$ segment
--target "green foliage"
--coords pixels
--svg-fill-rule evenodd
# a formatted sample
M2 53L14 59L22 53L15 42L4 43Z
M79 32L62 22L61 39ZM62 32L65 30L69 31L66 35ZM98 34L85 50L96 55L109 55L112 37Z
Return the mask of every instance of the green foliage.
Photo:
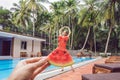
M3 27L3 29L7 29L7 31L11 30L9 28L13 25L11 21L11 12L8 10L1 7L0 8L0 25L4 26Z
M12 19L10 16L11 12L5 9L1 8L0 9L0 23L6 23L11 24L10 22L12 21L14 25L15 25L18 27L23 28L18 30L24 31L23 30L23 29L28 31L29 31L31 35L34 24L35 28L36 35L40 36L45 36L46 39L47 37L47 48L50 49L52 48L53 49L57 47L57 42L58 32L61 27L65 26L69 26L72 32L70 36L70 38L67 47L73 49L81 49L86 39L86 37L88 34L88 38L85 47L87 49L89 49L94 50L95 46L95 41L96 43L97 51L104 51L109 31L111 26L112 26L112 30L111 35L109 42L108 49L109 52L114 52L119 51L120 45L119 39L120 37L120 12L120 1L118 0L82 0L84 1L76 0L62 0L51 3L47 0L20 0L19 4L14 4L14 7L11 9L15 11L12 12ZM40 3L38 2L45 2L50 3L50 7L51 11L50 12ZM87 35L88 31L90 28L90 31L89 36L88 33ZM40 33L40 35L38 34L36 33ZM10 28L6 29L7 30Z
M14 7L10 9L14 11L12 17L12 21L16 26L25 28L28 27L28 26L30 22L30 18L28 17L30 17L30 13L28 13L26 6L27 8L27 0L23 0L19 1L19 4L14 3L14 5L13 3Z

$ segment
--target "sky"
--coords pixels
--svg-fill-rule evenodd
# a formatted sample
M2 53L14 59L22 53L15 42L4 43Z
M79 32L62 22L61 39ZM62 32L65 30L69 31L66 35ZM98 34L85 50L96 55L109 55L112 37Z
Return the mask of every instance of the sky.
M0 0L0 6L2 6L4 8L10 9L13 5L13 3L17 3L21 0ZM60 0L49 0L51 2L58 1ZM49 5L47 4L43 4L48 8L49 8Z

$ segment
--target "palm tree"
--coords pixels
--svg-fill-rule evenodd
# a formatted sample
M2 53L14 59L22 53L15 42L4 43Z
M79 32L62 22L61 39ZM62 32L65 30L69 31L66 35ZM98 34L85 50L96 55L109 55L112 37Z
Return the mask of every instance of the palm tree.
M52 21L49 23L52 24L48 27L51 28L52 28L52 29L52 33L50 34L54 33L54 36L56 36L58 36L59 28L64 25L63 20L65 8L65 1L57 1L59 2L55 2L51 3L52 15L53 13L52 17ZM58 40L54 37L54 40L56 42L55 40ZM51 29L48 29L50 30L51 30ZM55 42L54 44L56 44ZM54 30L55 30L55 31L54 32ZM56 33L56 34L55 35L55 33ZM51 39L51 41L52 41L52 40ZM59 42L57 42L57 43L58 43Z
M77 2L79 1L73 0L65 0L67 1L61 0L63 1L59 1L57 2L51 3L51 8L53 12L53 16L54 14L53 19L55 25L56 23L56 26L54 26L58 29L56 30L57 32L55 33L58 33L59 28L65 25L67 25L71 28L72 32L71 39L69 41L70 45L69 43L69 49L71 44L71 50L73 46L73 42L74 30L73 26L77 25L75 23L75 19L77 14L78 8L77 10L78 3Z
M95 5L94 3L97 1L93 0L85 0L85 8L84 8L80 11L83 11L82 17L79 21L79 23L80 25L88 27L88 30L85 41L82 48L80 49L83 50L84 49L86 44L88 40L88 39L91 29L92 26L93 28L95 20L97 13L96 15L96 11L95 8L96 10ZM86 5L87 5L87 6L86 7ZM81 14L80 13L80 15L81 15Z
M103 1L96 1L94 4L94 5L97 9L95 12L95 17L93 29L94 37L94 46L95 56L96 54L96 48L97 50L96 45L96 33L97 35L96 30L100 28L98 27L101 22L101 17L100 19L101 15L101 11L105 8L104 7L105 2Z
M27 4L27 10L31 12L32 20L33 24L32 22L33 28L33 37L35 34L35 23L37 18L37 14L40 12L42 12L46 10L46 8L40 3L37 2L42 0L36 0L38 1L34 0L29 0Z
M2 25L4 29L6 27L11 27L12 24L10 18L11 20L11 15L12 15L10 11L1 7L0 8L0 25Z
M109 27L108 37L107 40L105 48L105 55L107 53L108 47L109 42L111 34L112 31L115 26L115 16L116 6L115 8L116 4L117 1L113 0L109 0L106 8L105 13L106 22Z
M66 8L65 15L67 15L69 19L69 27L71 27L72 35L71 36L71 40L70 49L74 48L73 47L73 41L75 28L72 26L75 26L74 21L76 20L74 20L76 17L78 12L78 8L79 2L78 0L67 0L66 3Z
M106 0L108 1L103 1L101 2L102 6L103 7L98 8L100 9L100 11L98 15L100 20L98 21L102 23L101 25L104 26L105 25L106 26L110 26L108 27L109 29L106 45L105 48L105 55L107 53L109 41L110 41L110 37L112 32L115 27L116 23L116 20L119 20L116 18L115 20L115 16L118 16L116 15L118 14L115 15L115 13L117 9L116 9L118 5L118 1L114 0Z
M19 0L19 5L15 3L13 4L14 6L14 7L10 9L14 11L13 14L12 18L14 18L12 20L15 25L18 26L25 28L27 28L30 23L30 17L29 19L30 15L27 11L26 9L28 8L26 8L27 0L21 0L20 2Z

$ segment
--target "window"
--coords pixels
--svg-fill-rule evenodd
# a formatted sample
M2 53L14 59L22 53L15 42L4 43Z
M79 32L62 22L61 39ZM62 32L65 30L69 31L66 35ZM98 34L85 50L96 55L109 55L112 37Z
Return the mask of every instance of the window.
M22 50L26 50L27 48L27 41L21 41L21 48Z

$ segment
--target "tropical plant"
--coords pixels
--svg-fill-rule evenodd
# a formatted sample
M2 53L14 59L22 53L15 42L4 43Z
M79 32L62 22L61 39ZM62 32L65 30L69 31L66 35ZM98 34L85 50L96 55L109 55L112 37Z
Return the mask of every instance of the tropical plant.
M109 29L108 36L105 48L105 55L107 53L109 41L110 41L110 37L113 29L114 28L116 23L114 22L116 22L115 19L115 14L116 8L118 5L117 6L117 1L113 0L108 0L108 1L104 10L104 13L103 14L105 15L103 19L105 20L106 24L106 26L109 26ZM110 15L110 13L111 13L111 14Z
M37 14L38 14L42 12L47 10L46 9L41 3L37 2L42 0L35 1L37 0L29 0L27 4L27 10L31 12L32 19L31 17L33 24L32 22L33 32L33 37L35 34L35 23L37 18Z
M27 3L27 0L23 0L19 1L19 4L14 3L14 5L13 3L14 7L10 9L13 11L12 20L12 21L16 26L21 27L25 29L27 29L30 23L31 23L30 20L30 12L29 14L26 7Z
M0 8L0 25L2 25L4 27L10 27L11 23L12 24L10 20L11 19L10 15L11 17L11 12L8 10L1 7Z
M96 54L96 51L104 51L104 47L105 48L105 52L106 54L108 50L109 51L119 52L119 42L120 34L119 36L120 28L120 5L120 1L118 0L82 0L84 1L76 0L62 0L51 3L47 0L22 0L18 3L20 4L14 4L15 7L11 9L14 10L12 18L13 22L15 25L31 31L33 36L43 37L47 39L47 41L45 44L46 48L51 49L53 49L57 47L57 42L58 32L61 27L65 26L69 26L72 32L71 37L70 35L69 44L66 46L70 49L82 49L82 50L86 48L87 49L93 50L93 47ZM45 2L50 3L50 12L48 12L41 2ZM115 48L113 51L112 48ZM108 44L109 42L109 46L108 48ZM40 32L40 36L39 34ZM106 44L106 48L105 46Z
M74 39L73 41L74 38L74 34L75 36L74 31L75 33L75 28L74 27L76 26L75 21L77 20L75 20L78 14L78 12L79 8L78 10L79 4L79 0L67 0L66 3L66 8L65 15L68 16L69 22L69 24L68 24L71 29L72 33L71 34L71 40L70 49L74 48L73 47L73 43Z
M84 27L88 27L88 30L85 41L81 50L83 50L85 47L89 37L89 35L91 31L91 29L95 24L94 25L96 18L97 14L96 5L95 4L96 0L83 0L85 1L85 5L83 6L86 6L82 9L80 10L84 13L82 13L83 17L81 19L80 17L79 24ZM90 44L91 46L90 50L91 49L92 51L92 46L94 45ZM90 39L91 41L92 43L92 38ZM81 14L80 15L81 17Z

